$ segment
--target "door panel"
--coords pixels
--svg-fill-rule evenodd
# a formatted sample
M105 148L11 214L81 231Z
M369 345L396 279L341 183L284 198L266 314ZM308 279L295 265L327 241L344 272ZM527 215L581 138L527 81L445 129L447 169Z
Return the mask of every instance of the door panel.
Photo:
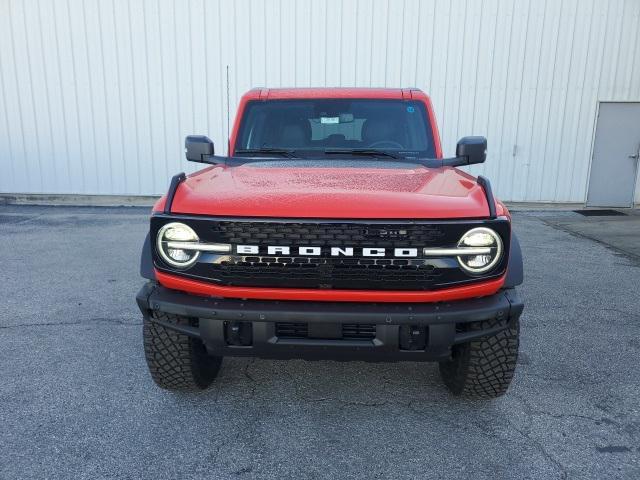
M604 102L600 104L596 128L587 200L587 206L610 207L632 207L634 194L638 164L638 156L640 149L640 103L626 103Z

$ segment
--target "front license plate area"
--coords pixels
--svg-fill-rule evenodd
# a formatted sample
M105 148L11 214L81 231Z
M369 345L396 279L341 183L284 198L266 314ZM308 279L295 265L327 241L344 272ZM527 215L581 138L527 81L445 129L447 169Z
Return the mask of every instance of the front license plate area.
M325 339L342 339L342 328L341 324L337 323L308 323L308 338Z

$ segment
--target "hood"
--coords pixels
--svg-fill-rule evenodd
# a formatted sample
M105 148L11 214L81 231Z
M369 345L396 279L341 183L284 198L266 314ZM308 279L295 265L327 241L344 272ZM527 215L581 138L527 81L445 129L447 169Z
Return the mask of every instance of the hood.
M483 190L476 182L475 178L457 169L447 167L432 169L417 165L388 161L328 161L324 162L286 160L249 163L238 166L221 165L208 168L189 176L178 188L172 206L172 213L197 214L216 216L247 217L332 218L358 219L362 218L397 219L483 218L488 216L488 206ZM163 198L155 208L162 209Z

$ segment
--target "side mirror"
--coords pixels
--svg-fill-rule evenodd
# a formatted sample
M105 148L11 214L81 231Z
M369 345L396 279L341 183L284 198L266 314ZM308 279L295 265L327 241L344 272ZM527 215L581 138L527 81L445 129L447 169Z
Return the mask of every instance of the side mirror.
M465 162L460 165L466 165L484 163L486 159L487 141L485 137L477 136L468 136L460 139L457 144L456 151L456 156Z
M185 155L187 160L202 163L207 163L207 157L214 155L214 144L207 136L195 135L190 135L185 138Z

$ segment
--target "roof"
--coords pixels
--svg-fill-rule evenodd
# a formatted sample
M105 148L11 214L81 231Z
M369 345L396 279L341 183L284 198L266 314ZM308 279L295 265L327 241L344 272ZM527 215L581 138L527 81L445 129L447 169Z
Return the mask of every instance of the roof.
M246 97L265 100L268 99L292 99L315 98L374 98L397 99L409 99L419 97L424 98L425 94L416 88L334 88L320 87L322 88L257 88L247 92Z

